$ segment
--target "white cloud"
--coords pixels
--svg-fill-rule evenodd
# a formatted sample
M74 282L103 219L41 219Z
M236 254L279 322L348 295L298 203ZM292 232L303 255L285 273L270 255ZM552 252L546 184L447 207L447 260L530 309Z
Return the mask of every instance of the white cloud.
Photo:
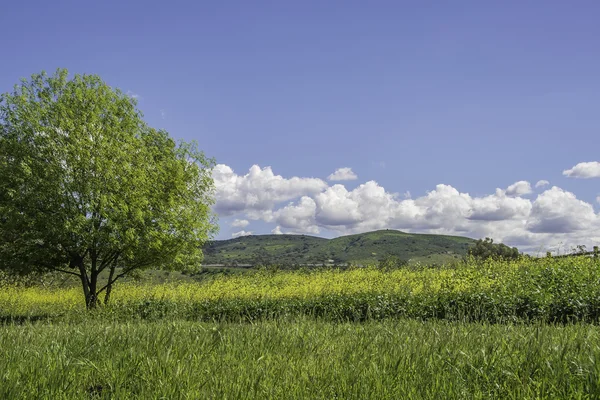
M574 194L563 190L555 186L550 189L540 194L533 203L532 210L527 223L527 229L532 232L547 233L570 233L590 229L599 218L594 212L592 205L577 199Z
M213 171L213 177L216 189L216 199L215 210L222 215L232 215L239 212L254 210L252 211L271 210L278 203L291 200L303 195L313 195L325 189L328 185L323 180L315 178L301 178L297 177L285 178L279 175L275 175L270 167L261 168L257 165L253 165L245 175L237 175L228 165L218 164Z
M331 181L342 181L355 180L358 178L356 174L352 171L352 169L348 167L343 167L345 168L339 168L333 173L329 175L327 179Z
M539 180L535 185L536 188L544 187L550 184L550 182L546 180Z
M340 184L336 184L325 191L315 196L315 202L318 206L317 217L323 225L350 225L360 221L362 219L358 208L360 204L354 195L354 191L349 193L344 186Z
M254 232L250 231L241 230L241 231L233 233L232 233L231 237L234 238L245 236L249 236L254 234L252 233Z
M343 185L337 184L320 193L314 197L316 205L315 222L320 226L339 231L348 231L378 229L384 227L386 222L397 205L396 195L388 193L373 180L360 185L352 191L348 191Z
M280 226L276 226L272 231L271 229L271 233L276 235L280 235L284 233L281 231L281 227Z
M596 202L600 204L600 196L597 196L596 198Z
M286 179L276 176L268 169L252 168L250 173L244 176L237 176L228 166L221 166L215 175L219 195L217 211L253 220L261 220L274 226L273 233L293 233L318 234L323 230L344 234L356 233L387 228L419 233L446 234L480 238L488 236L524 250L535 251L543 246L547 248L552 246L585 244L590 245L600 242L600 214L595 213L592 205L576 198L574 194L554 186L531 199L520 196L531 191L531 185L524 181L516 182L505 190L498 188L494 193L483 196L472 196L449 185L440 184L424 195L410 198L389 192L375 181L368 181L349 191L343 184L328 185L320 180L312 178L298 178Z
M244 219L235 219L231 224L232 227L237 227L244 228L249 225L249 221Z
M489 221L498 221L514 219L523 219L527 217L531 209L531 201L518 197L507 197L502 190L497 189L496 194L480 198L476 198L472 199L470 220Z
M583 162L574 166L573 168L563 171L563 175L568 177L577 178L600 178L600 162Z
M526 181L519 181L509 186L506 190L506 194L509 196L521 196L526 195L532 193L532 189L530 183Z
M291 229L295 232L301 233L318 234L320 231L315 220L316 205L314 200L307 196L303 196L296 205L291 203L280 209L267 215L264 219L268 222L275 222L280 226Z

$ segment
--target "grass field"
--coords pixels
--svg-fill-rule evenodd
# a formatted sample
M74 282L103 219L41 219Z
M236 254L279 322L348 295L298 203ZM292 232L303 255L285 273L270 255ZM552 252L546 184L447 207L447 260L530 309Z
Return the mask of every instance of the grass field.
M600 393L600 335L597 327L583 324L562 326L534 325L497 325L432 321L392 320L359 324L323 322L305 319L296 321L265 321L254 324L224 323L220 324L183 321L131 322L127 323L103 321L72 324L42 324L0 327L0 399L29 398L62 399L86 398L195 399L205 398L344 399L421 399L470 399L597 398Z
M444 268L414 268L385 271L372 268L308 271L260 271L255 273L217 276L200 281L126 283L116 286L111 305L86 313L81 292L77 286L44 288L9 285L0 286L0 398L293 398L454 398L459 399L480 398L600 398L600 329L600 263L589 257L570 258L476 263Z

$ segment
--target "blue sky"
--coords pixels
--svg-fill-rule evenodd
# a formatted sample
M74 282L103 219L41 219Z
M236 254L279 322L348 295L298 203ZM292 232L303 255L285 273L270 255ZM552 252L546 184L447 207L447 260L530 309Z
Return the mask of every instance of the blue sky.
M176 138L197 141L202 149L219 162L217 207L221 226L220 239L247 233L291 232L331 236L387 227L415 232L446 233L478 237L487 235L524 248L572 243L600 243L600 142L597 131L600 124L600 23L600 3L592 1L414 2L390 1L175 2L107 1L88 3L77 1L15 1L5 4L0 15L0 45L4 52L0 66L0 92L7 92L20 78L62 67L73 73L97 74L110 84L136 96L149 124L167 130ZM356 179L339 181L326 179L338 168L350 168ZM571 174L563 173L583 162ZM534 187L542 179L550 183Z

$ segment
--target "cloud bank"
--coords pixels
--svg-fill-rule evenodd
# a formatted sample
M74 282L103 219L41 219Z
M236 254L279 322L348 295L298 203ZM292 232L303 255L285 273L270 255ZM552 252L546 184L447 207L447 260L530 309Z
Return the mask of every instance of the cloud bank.
M279 175L275 175L270 167L261 168L254 164L246 175L236 175L228 165L217 164L212 172L216 188L216 197L217 201L215 210L218 214L227 216L250 211L257 211L270 210L279 202L291 200L303 195L315 195L328 187L327 183L320 179L314 178L301 178L297 177L285 178Z
M419 197L412 198L389 192L375 181L368 181L351 190L338 183L331 185L317 178L296 177L286 178L274 174L270 167L262 168L254 164L246 174L237 174L230 167L220 164L214 170L217 199L215 210L222 216L236 216L233 226L246 227L249 220L261 221L271 224L272 234L291 233L320 234L324 230L338 234L350 234L386 228L418 233L450 234L480 238L488 236L527 251L533 251L541 246L549 248L561 242L564 247L579 244L591 245L600 243L600 214L594 211L593 205L576 198L575 194L554 186L543 191L532 198L522 197L533 193L531 185L528 181L518 181L504 189L497 188L494 193L480 197L461 192L451 185L439 184L432 190ZM539 181L535 187L547 187L547 181ZM238 236L252 233L241 230L233 235Z

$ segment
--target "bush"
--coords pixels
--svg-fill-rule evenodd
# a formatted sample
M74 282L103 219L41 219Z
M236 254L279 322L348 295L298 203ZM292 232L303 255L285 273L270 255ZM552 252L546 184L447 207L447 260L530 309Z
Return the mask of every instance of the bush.
M476 241L475 245L469 248L467 256L470 256L480 260L484 260L490 258L497 260L515 260L520 259L521 255L516 247L511 248L501 243L497 244L493 244L493 239L486 237L484 240L480 239Z

